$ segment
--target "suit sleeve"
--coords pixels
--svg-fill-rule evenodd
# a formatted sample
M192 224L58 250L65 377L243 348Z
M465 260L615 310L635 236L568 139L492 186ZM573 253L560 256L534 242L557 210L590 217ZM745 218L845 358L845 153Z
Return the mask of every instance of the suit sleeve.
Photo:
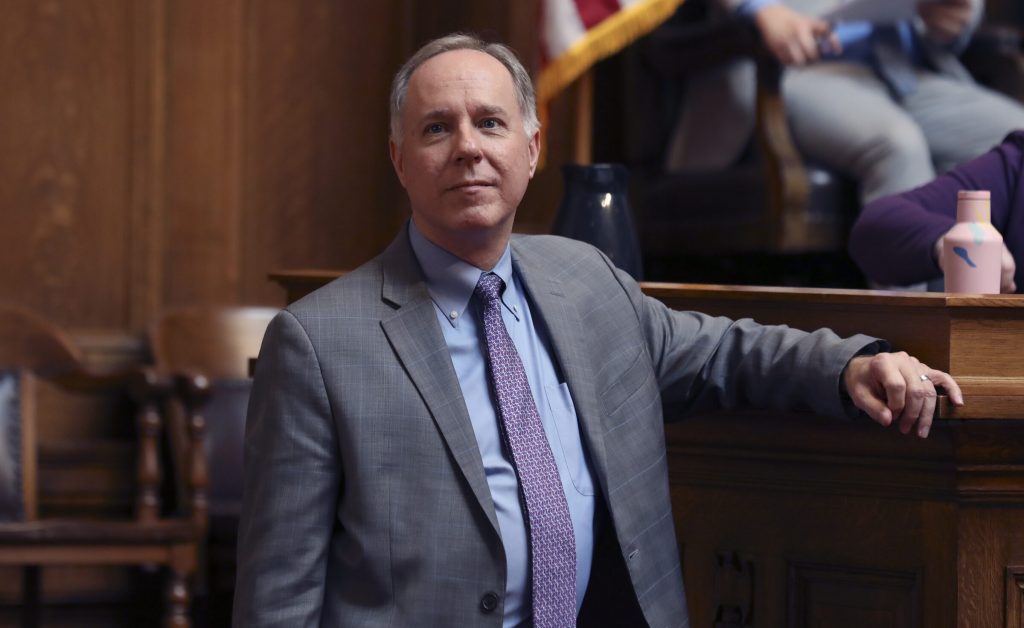
M292 314L284 310L269 326L260 353L248 413L245 437L244 488L239 534L237 577L233 621L235 626L255 627L264 626L314 627L320 624L328 551L341 482L341 465L336 432L317 356L304 329Z
M664 401L686 411L755 407L794 410L808 410L827 416L855 418L860 412L841 395L840 378L849 360L858 355L876 353L886 348L884 341L858 334L844 340L828 329L807 332L780 325L767 327L749 319L734 320L697 313L672 310L656 299L643 295L637 284L622 271L616 271L637 312Z

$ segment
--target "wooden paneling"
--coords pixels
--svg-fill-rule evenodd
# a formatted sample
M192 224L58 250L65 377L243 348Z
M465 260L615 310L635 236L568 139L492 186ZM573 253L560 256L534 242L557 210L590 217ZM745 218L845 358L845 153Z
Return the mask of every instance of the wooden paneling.
M132 111L131 104L133 66L131 60L132 2L128 0L48 0L44 2L3 2L0 24L0 138L0 211L4 222L0 234L0 295L44 312L60 322L119 327L126 324L128 298L126 277L130 263L128 241Z
M794 628L815 628L821 626L832 628L911 628L918 625L916 609L920 606L919 589L916 574L911 573L855 568L844 566L794 563L790 566L788 588L790 592L789 627Z
M292 267L353 268L384 248L408 214L407 201L387 158L387 97L392 74L409 54L428 39L455 30L469 30L514 46L530 68L536 59L536 5L508 0L419 2L411 0L305 0L296 3L271 0L0 0L0 90L0 206L5 228L0 231L0 298L15 300L70 328L136 335L166 307L187 304L282 304L281 292L266 280L270 270ZM549 127L549 165L536 176L519 211L519 231L547 231L561 195L561 165L573 143L571 97L555 102Z
M1008 566L1005 573L1006 587L1006 609L1005 628L1024 628L1024 566Z
M236 302L238 293L240 233L240 192L242 56L242 0L180 1L167 2L165 24L167 42L166 135L163 250L161 275L164 279L161 305L206 302Z
M299 265L350 269L370 258L388 243L405 215L404 195L391 171L387 150L387 94L392 73L402 61L402 15L397 2L340 3L328 0L292 3L267 0L248 4L246 58L245 155L244 284L242 301L275 304L281 295L267 280L268 270Z

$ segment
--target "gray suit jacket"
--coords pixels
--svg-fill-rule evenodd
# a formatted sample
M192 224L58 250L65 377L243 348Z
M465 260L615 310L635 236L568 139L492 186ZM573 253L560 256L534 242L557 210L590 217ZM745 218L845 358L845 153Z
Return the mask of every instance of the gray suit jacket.
M505 560L495 515L476 440L434 308L404 231L380 257L290 306L270 324L259 358L246 431L246 463L234 621L237 626L500 626ZM686 626L686 605L668 488L661 399L666 398L694 408L751 404L776 407L807 407L824 414L843 415L837 383L847 360L874 340L863 336L844 341L828 331L809 333L670 310L640 292L638 285L589 245L551 236L513 237L512 255L536 314L551 333L554 358L570 389L603 501L616 559L624 574L622 586L651 626ZM480 602L489 592L498 594L498 607L488 614Z
M746 146L754 130L756 99L756 70L753 60L742 60L694 76L688 80L686 93L666 156L666 167L672 171L715 171L734 164ZM976 30L983 14L983 0L973 0L971 23L956 41L946 46L931 44L920 21L914 23L925 60L936 71L951 78L962 79L970 75L957 58ZM805 15L823 15L843 4L848 0L780 0L783 4ZM712 0L714 8L712 19L729 19L746 0Z

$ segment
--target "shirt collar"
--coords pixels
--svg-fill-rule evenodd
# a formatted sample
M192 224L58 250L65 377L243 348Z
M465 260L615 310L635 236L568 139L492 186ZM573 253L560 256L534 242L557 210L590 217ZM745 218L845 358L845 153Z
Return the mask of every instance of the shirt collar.
M468 308L472 295L481 275L486 272L459 258L427 239L416 227L414 221L410 220L408 232L410 244L424 274L427 290L435 304L452 326L456 327ZM495 266L491 271L504 281L506 288L502 301L507 304L507 297L514 288L512 281L512 267L510 247L506 245L504 252ZM518 318L518 311L509 310Z

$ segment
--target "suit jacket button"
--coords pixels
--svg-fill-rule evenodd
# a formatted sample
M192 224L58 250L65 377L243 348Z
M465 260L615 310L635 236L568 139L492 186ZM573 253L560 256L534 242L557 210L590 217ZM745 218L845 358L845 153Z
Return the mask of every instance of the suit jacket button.
M491 613L498 607L499 598L497 594L493 592L487 592L482 597L480 601L480 608L485 613Z

